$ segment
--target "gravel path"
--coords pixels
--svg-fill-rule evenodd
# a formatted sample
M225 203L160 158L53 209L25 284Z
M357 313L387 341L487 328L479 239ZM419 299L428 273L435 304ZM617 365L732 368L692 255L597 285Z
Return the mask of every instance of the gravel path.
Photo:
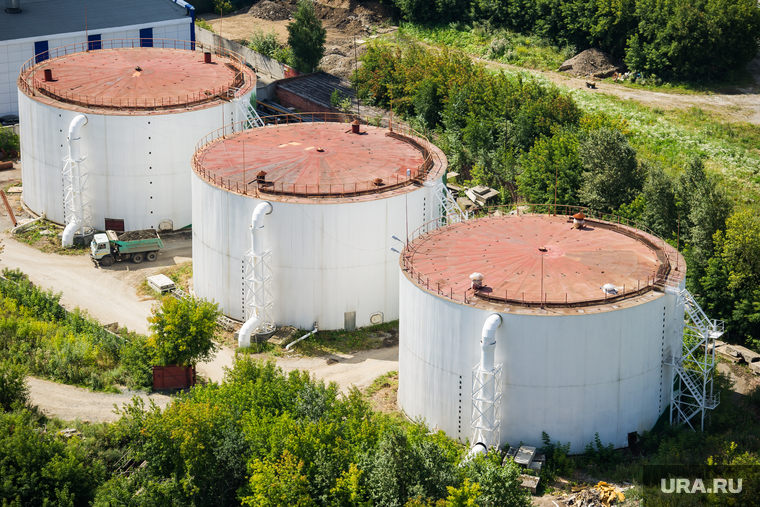
M93 422L113 422L119 418L113 411L115 406L121 407L132 400L133 396L138 396L143 399L148 407L151 400L162 408L166 406L172 398L168 396L155 393L148 395L143 392L125 392L121 394L109 394L92 392L85 389L53 382L32 377L26 377L30 389L31 403L40 407L45 414L67 420L85 420Z

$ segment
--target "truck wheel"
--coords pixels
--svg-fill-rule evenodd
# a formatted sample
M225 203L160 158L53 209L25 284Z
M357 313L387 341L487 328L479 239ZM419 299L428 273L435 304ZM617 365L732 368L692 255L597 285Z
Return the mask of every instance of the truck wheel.
M157 252L153 251L155 252L150 252L146 254L146 259L151 262L155 261L157 258Z
M114 260L112 256L108 255L101 258L99 262L101 266L111 266L114 262Z
M132 259L134 263L138 264L142 262L143 260L143 254L141 253L135 253L137 254L133 254Z

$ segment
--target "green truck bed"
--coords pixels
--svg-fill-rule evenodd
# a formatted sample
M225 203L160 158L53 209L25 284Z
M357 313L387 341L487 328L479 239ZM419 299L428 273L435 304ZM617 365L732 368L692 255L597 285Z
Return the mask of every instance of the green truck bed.
M113 231L107 231L108 239L113 243L118 246L119 253L123 254L156 251L163 248L163 243L155 229L147 229L146 230L132 231L121 233L117 233Z

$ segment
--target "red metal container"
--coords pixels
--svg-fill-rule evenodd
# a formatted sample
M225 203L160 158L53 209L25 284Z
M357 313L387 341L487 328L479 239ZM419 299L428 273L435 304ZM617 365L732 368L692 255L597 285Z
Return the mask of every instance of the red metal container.
M192 387L196 382L196 371L194 366L168 365L164 366L153 366L153 388L157 390L162 389L182 389Z

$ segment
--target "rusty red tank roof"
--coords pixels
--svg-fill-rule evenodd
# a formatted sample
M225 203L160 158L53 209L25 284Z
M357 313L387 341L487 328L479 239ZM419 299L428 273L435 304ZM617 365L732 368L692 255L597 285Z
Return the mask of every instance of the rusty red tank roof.
M430 290L459 301L475 299L469 276L475 271L484 274L483 287L478 293L478 301L493 299L513 303L525 301L567 304L605 302L615 294L605 295L602 287L611 283L618 293L643 294L637 290L647 286L667 261L667 255L656 246L657 238L631 228L587 220L587 226L582 229L573 228L573 217L544 215L504 215L466 221L435 230L413 241L403 260L407 275Z
M94 109L154 110L191 107L209 103L228 96L229 88L240 88L246 91L255 86L255 74L240 63L214 53L211 63L204 63L204 52L181 49L157 48L121 48L84 51L53 58L55 50L51 50L51 58L22 73L20 81L26 81L36 91L35 98L51 101L64 108L88 107ZM51 71L53 80L46 80L45 70Z
M196 153L196 172L226 189L239 190L247 185L250 194L257 185L256 174L264 170L266 184L261 186L261 191L285 196L294 195L303 197L353 195L368 193L384 193L404 186L409 171L412 179L417 177L426 160L426 155L420 146L388 133L388 129L362 125L360 135L351 133L352 125L348 123L315 122L249 129L208 144ZM440 174L440 164L432 168L433 174ZM438 156L442 158L442 154L431 146Z

